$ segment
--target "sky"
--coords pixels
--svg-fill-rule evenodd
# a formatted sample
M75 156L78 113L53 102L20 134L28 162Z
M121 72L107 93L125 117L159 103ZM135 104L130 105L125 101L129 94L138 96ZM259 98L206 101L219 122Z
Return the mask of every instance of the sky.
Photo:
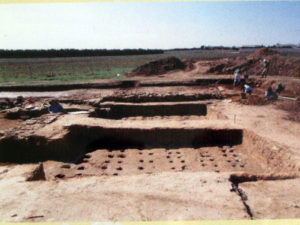
M199 47L203 45L215 46L270 45L278 43L285 44L300 44L300 1L272 2L255 1L247 2L203 2L103 2L20 4L0 4L0 49L59 49L63 48L94 49L153 48L160 49Z

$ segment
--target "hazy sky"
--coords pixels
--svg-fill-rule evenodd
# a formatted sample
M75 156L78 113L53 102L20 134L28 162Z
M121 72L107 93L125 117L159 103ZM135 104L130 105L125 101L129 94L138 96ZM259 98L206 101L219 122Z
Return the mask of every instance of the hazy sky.
M260 44L292 43L296 44L300 43L300 2L104 2L91 2L87 3L63 3L41 4L0 4L0 49L34 49L69 48L165 48L198 47L202 45L215 45L234 46Z

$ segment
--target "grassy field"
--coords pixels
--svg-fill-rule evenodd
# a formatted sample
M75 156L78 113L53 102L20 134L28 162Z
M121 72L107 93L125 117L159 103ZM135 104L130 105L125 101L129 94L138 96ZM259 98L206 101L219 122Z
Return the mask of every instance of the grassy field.
M193 51L167 51L163 54L149 55L123 56L84 57L62 58L40 58L18 59L0 59L0 81L1 85L20 84L27 84L34 83L41 84L45 83L49 84L64 83L80 82L98 79L119 79L124 77L123 74L126 73L147 62L167 57L174 56L183 59L205 59L225 57L231 57L241 55L241 53L228 50L221 51L219 50L195 50ZM242 53L242 55L249 54L247 53ZM120 73L120 77L116 75Z
M124 77L123 74L132 70L141 65L150 61L173 56L183 59L207 59L238 56L242 56L252 53L250 52L240 52L229 50L191 50L187 51L167 51L163 54L149 55L123 56L84 57L60 58L43 58L9 59L0 59L0 85L25 84L49 84L81 82L99 79L120 79ZM120 77L116 75L120 73Z

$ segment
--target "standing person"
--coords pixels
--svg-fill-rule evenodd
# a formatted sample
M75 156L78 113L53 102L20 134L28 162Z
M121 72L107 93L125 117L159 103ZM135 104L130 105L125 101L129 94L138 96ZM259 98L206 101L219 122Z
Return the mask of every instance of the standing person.
M241 80L240 70L238 68L236 71L235 69L234 76L234 86L238 86L240 84Z
M262 73L262 78L265 77L267 77L267 75L269 68L269 64L270 64L268 60L267 59L263 59L263 63L264 67Z

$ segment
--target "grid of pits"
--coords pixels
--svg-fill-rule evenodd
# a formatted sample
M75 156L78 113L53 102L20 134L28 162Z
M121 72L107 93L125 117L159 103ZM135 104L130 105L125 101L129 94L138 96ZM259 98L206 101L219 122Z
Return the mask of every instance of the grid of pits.
M136 149L116 150L110 150L100 149L86 155L80 164L70 167L67 165L62 165L58 178L79 176L84 175L105 175L109 176L130 175L145 173L148 174L163 172L169 172L190 171L195 172L199 171L220 172L238 171L257 172L262 172L262 168L258 162L250 156L244 153L242 146L237 146L233 147L227 146L221 147L214 147L194 149L193 148L171 149L166 149L162 148L156 149L146 149L140 150Z

